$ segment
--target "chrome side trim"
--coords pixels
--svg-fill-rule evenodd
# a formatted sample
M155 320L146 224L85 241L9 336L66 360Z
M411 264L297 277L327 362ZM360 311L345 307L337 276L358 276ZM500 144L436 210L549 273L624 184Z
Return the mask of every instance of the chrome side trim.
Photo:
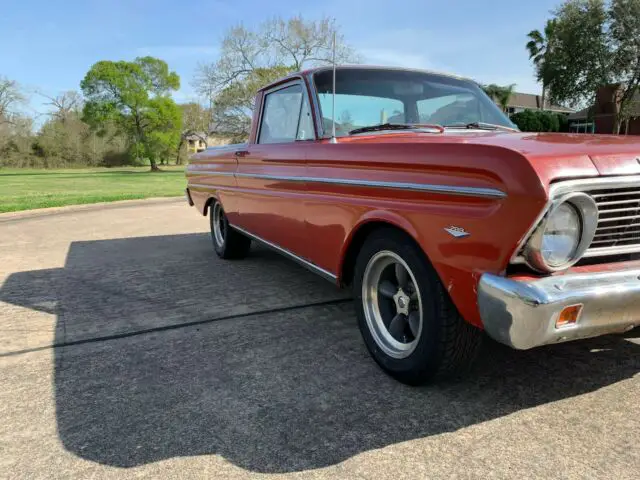
M204 184L197 184L191 183L190 185L189 183L189 188L201 188L205 189L214 190L221 188L225 188L225 186L210 185Z
M626 331L640 324L640 269L595 273L570 274L527 280L516 280L487 273L482 275L478 287L478 308L486 331L495 340L517 349L529 349L537 346ZM556 320L565 307L582 304L582 310L577 323L556 328Z
M597 177L586 179L572 180L555 183L551 186L551 190L555 193L562 193L579 190L580 191L590 191L600 189L620 188L638 186L640 183L640 175L630 175L632 176L602 177Z
M314 264L275 244L249 232L246 230L234 225L228 224L233 228L254 240L286 256L297 263L313 272L334 283L337 283L337 276L326 270Z
M374 181L355 179L316 177L296 176L283 176L262 174L240 173L235 173L235 177L269 180L314 183L350 186L356 186L405 190L456 195L493 198L501 199L506 198L507 194L499 190L491 188L472 187L445 185L412 183L408 182L396 182ZM221 172L207 171L202 173L215 175ZM224 172L225 176L229 172Z
M235 176L235 172L223 171L196 170L194 171L187 171L185 175L187 176L185 177L198 176L212 175L223 176Z

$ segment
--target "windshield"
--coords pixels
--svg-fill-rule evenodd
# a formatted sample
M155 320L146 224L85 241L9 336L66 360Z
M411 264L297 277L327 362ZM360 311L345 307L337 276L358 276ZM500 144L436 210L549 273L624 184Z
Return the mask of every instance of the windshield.
M382 124L436 124L448 127L464 126L474 123L493 124L508 128L517 128L476 83L448 76L415 71L383 69L351 68L341 67L336 72L336 89L335 106L336 136L347 136L351 130ZM332 70L324 70L314 74L314 81L317 91L325 137L330 136L332 117Z

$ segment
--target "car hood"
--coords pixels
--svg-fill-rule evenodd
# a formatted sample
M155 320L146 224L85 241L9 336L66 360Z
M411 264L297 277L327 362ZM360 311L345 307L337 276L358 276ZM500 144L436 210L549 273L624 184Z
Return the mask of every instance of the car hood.
M540 177L547 182L562 178L607 175L621 175L640 174L640 137L633 136L547 133L533 133L493 131L489 132L449 130L443 134L408 132L393 134L380 134L348 137L348 142L363 143L456 143L484 145L498 147L517 152L527 158Z
M496 135L489 137L485 136L481 142L502 146L519 152L529 159L540 168L544 168L544 164L553 164L565 160L574 161L580 158L589 158L600 175L640 174L640 137L607 135L532 133L518 133Z

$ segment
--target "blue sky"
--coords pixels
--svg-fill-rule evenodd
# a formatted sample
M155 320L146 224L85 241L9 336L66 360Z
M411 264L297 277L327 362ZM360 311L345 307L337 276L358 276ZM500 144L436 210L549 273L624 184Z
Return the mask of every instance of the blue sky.
M296 1L288 0L192 0L188 2L160 0L66 0L57 2L49 0L4 0L0 20L0 75L17 80L30 95L30 110L35 113L47 110L36 91L54 95L66 90L79 89L79 83L92 64L103 59L120 60L148 54L163 58L181 77L182 87L175 97L180 101L194 99L191 83L197 63L215 60L219 42L228 28L242 22L247 26L254 26L274 16L288 17L298 13L310 19L328 15L335 17L349 43L361 53L366 63L423 68L454 73L489 83L516 83L518 91L537 93L539 89L524 47L527 32L534 28L542 28L551 11L560 0L491 0L483 2L471 0L407 0L403 1L357 0Z

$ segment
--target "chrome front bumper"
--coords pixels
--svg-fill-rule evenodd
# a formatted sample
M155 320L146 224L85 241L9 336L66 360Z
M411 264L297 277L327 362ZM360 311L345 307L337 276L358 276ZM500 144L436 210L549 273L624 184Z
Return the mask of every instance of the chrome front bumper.
M487 333L496 340L517 349L527 349L542 345L573 340L629 330L640 323L640 269L613 272L568 274L532 280L516 280L485 273L481 277L478 289L478 302L480 314ZM556 328L556 321L564 307L582 304L582 311L576 323Z

